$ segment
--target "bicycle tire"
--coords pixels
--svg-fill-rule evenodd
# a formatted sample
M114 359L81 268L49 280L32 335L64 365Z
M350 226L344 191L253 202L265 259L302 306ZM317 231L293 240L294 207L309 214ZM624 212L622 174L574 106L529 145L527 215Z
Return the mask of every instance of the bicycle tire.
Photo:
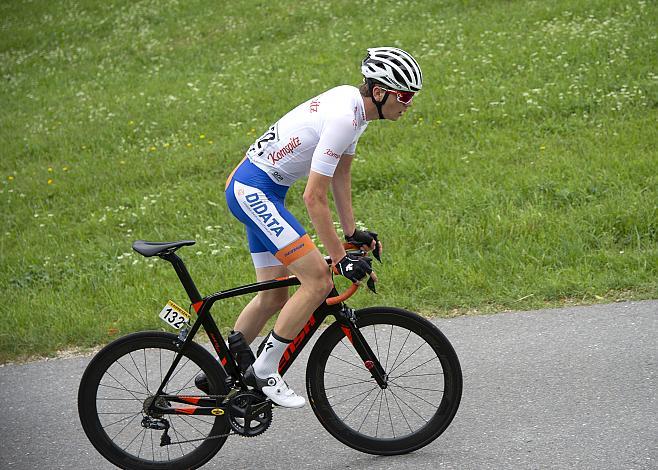
M97 353L84 372L78 392L78 411L82 426L91 443L107 460L121 468L128 469L148 470L197 468L211 459L225 443L226 437L217 437L229 432L230 426L225 416L204 416L164 415L171 425L169 432L173 441L179 442L191 438L204 440L184 444L160 446L161 431L146 428L141 425L144 414L144 401L157 390L178 351L179 342L176 335L163 332L142 332L125 336L114 341ZM213 356L197 343L191 343L167 385L165 393L188 395L202 395L194 386L194 378L197 373L203 371L209 379L210 395L226 395L226 390L221 375L221 370Z
M350 343L338 321L329 326L318 339L309 358L306 374L307 393L314 413L326 430L337 439L352 448L367 453L379 455L395 455L411 452L427 445L441 435L453 420L459 406L462 390L462 375L458 358L450 342L435 325L414 313L398 308L374 307L356 311L356 324L387 374L387 389L380 388ZM341 391L352 397L345 399L339 396ZM363 429L366 424L375 431L367 431ZM416 401L412 407L407 401Z

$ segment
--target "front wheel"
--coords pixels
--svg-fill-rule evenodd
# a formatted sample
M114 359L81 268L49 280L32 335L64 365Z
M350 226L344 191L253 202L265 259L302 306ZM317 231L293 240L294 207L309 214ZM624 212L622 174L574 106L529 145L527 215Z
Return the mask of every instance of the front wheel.
M110 343L94 357L83 374L78 393L78 408L82 427L94 447L108 460L123 469L187 469L201 466L214 456L224 443L230 427L225 416L203 416L179 414L160 414L149 412L149 406L178 352L179 342L176 335L162 332L144 332L129 335ZM206 374L209 384L209 395L222 395L226 393L217 361L202 346L191 342L164 389L165 395L182 395L191 397L203 395L195 386L194 379L201 372ZM160 398L164 407L170 404Z
M435 325L414 313L399 308L375 307L355 311L358 329L385 371L386 385L382 387L376 382L338 322L334 323L320 336L309 358L306 378L307 392L314 412L325 429L341 442L359 451L380 455L395 455L414 451L430 443L445 431L457 412L462 393L462 375L457 355L448 340Z

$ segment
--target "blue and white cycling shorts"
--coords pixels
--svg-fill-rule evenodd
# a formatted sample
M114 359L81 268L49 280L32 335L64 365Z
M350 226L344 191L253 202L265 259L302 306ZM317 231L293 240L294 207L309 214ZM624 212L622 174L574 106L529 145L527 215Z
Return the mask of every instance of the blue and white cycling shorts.
M235 217L245 224L250 251L255 268L284 265L288 265L315 249L315 245L299 222L284 206L284 200L289 187L277 184L263 171L245 158L228 178L225 193L229 209Z

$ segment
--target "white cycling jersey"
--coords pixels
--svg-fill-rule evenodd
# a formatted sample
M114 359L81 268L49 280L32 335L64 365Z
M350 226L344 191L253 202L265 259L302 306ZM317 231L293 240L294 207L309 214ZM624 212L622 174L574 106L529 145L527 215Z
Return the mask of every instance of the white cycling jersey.
M246 157L269 176L277 184L289 186L298 179L307 176L311 170L326 176L332 176L340 158L343 154L353 155L359 138L367 126L363 100L358 88L346 84L331 89L301 104L286 114L253 144L246 153Z

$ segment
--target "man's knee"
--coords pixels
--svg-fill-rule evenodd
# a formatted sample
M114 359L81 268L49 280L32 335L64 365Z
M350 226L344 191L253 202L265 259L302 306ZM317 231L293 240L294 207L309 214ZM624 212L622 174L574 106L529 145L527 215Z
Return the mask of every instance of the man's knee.
M329 295L334 286L332 278L330 273L327 268L319 270L314 276L307 277L302 281L302 285L305 285L317 293L318 297L324 298Z

